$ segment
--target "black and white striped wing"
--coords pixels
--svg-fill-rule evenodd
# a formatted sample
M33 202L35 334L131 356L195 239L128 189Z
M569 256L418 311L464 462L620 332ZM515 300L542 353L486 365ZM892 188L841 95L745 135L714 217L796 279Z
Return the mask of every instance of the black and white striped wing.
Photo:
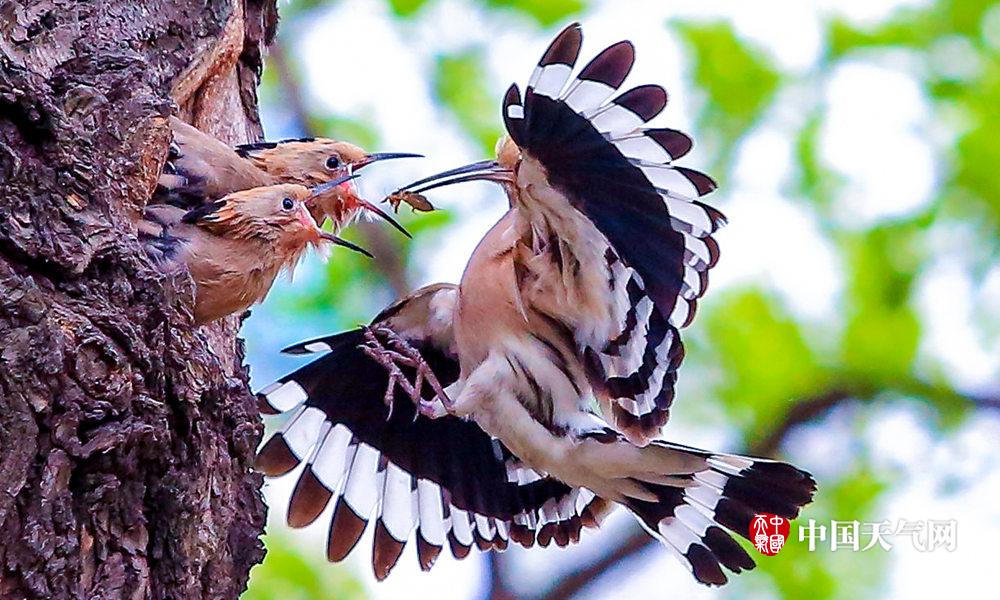
M764 458L711 452L661 440L654 440L644 449L672 465L670 474L643 479L641 475L633 480L653 497L655 501L630 497L621 502L638 520L646 531L670 550L699 582L709 585L723 585L728 581L723 568L735 573L755 568L755 563L745 549L733 537L738 535L750 541L752 520L759 513L770 513L789 519L795 519L803 506L811 501L817 484L810 474L786 463ZM625 438L611 428L600 428L583 435L606 444L622 443Z
M582 527L596 525L608 506L589 491L568 486L530 470L473 422L449 416L433 419L415 415L415 407L408 397L397 391L391 415L383 400L389 377L384 369L358 348L365 338L360 329L291 346L286 353L327 353L259 392L262 413L290 413L283 427L260 449L257 466L266 475L279 476L306 462L290 501L287 520L293 528L311 524L331 501L335 506L328 542L328 559L339 562L352 551L372 518L376 521L372 567L379 580L387 576L413 533L422 569L429 570L446 543L456 558L466 557L474 544L482 550L506 548L510 539L524 545L577 542ZM444 386L458 379L458 359L448 348L447 335L425 329L420 323L441 323L440 315L413 315L411 309L425 299L419 310L449 311L458 290L453 286L438 286L385 310L375 322L389 325L418 349Z
M707 274L720 255L712 234L726 221L721 213L698 199L716 188L711 178L699 172L672 164L691 149L691 138L673 129L646 127L646 123L659 114L667 103L667 93L657 85L642 85L613 97L630 71L635 57L632 43L623 41L604 50L570 80L583 38L578 24L566 28L551 44L530 79L523 101L516 84L507 91L502 112L509 134L522 151L545 167L549 183L594 224L604 239L618 325L610 339L578 340L589 348L588 364L595 387L610 400L612 422L635 441L648 441L667 420L683 348L678 331L692 321L697 301L707 289Z

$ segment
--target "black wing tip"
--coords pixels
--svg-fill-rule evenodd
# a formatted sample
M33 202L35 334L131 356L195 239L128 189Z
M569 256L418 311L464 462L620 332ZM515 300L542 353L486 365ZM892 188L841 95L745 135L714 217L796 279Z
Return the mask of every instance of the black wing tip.
M668 95L664 87L654 84L646 84L631 89L616 97L612 102L633 112L645 121L649 121L658 115L666 106L668 99Z
M506 91L502 105L502 118L508 133L515 143L521 146L524 142L524 131L525 127L524 110L519 86L514 82ZM520 115L514 114L511 111L512 107L520 107Z
M431 570L442 550L442 546L436 545L426 541L422 535L418 531L417 540L417 552L419 564L422 571L426 572Z
M563 64L571 66L575 63L582 45L582 28L579 22L573 22L562 30L549 45L538 64L543 67L553 64Z
M675 129L663 128L646 129L645 135L652 139L669 154L672 160L676 160L686 155L693 147L693 141L691 137L683 132Z
M266 442L256 456L254 468L268 477L276 477L286 474L296 467L301 461L290 449L281 433L276 433Z
M392 536L380 517L376 524L373 543L372 562L373 573L377 581L382 581L386 579L393 568L397 563L405 545L405 541L401 542Z
M333 494L317 477L311 468L307 467L301 474L290 499L286 516L286 523L293 528L303 528L313 523L322 514Z
M707 175L699 171L684 167L674 167L696 188L699 197L706 195L717 189L718 185L714 179ZM714 223L720 219L724 224L725 220L724 216L719 210L707 206L716 214L711 215Z
M623 40L606 48L593 59L578 75L578 79L601 82L613 88L618 88L624 81L630 72L635 60L635 48L631 41Z
M740 572L754 569L757 565L750 556L722 527L713 524L708 527L702 537L703 542L719 560L721 564L734 573L739 574Z
M503 106L506 107L510 105L521 105L522 103L520 89L517 83L512 83L508 88L504 96Z
M711 586L721 586L728 582L728 579L722 570L720 566L718 558L706 547L700 544L692 544L686 552L685 557L691 566L695 578L701 583Z
M327 557L330 562L339 562L348 556L353 550L359 541L367 525L368 521L355 513L353 509L345 502L338 502L330 528L327 549Z

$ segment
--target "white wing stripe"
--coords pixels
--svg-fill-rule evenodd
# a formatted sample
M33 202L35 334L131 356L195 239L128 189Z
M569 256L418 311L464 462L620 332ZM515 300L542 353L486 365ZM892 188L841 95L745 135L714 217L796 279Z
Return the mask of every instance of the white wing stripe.
M328 343L321 341L317 341L306 344L303 348L306 352L311 353L326 352L332 350Z
M717 489L721 492L728 480L728 476L713 470L707 470L705 471L701 471L694 474L695 479Z
M713 522L706 517L703 513L693 506L686 504L682 504L674 509L675 516L686 525L687 528L691 531L699 538L704 538L706 532L709 527L713 526Z
M714 515L714 510L718 502L722 497L721 491L712 488L707 486L694 486L696 487L687 488L684 493L685 497L690 499L706 508Z
M600 106L614 93L616 89L602 82L578 79L574 81L563 97L565 102L575 111L579 113Z
M665 198L668 211L671 216L690 225L693 229L691 233L696 231L707 232L711 232L713 228L713 224L710 217L707 212L698 205L688 201L681 200L671 197Z
M348 448L353 436L349 429L342 424L337 424L330 431L314 457L311 468L319 481L329 490L333 491L337 490L343 478L348 463Z
M457 508L452 505L450 511L451 515L452 529L456 539L464 546L470 546L474 540L469 520L469 516L467 512Z
M704 263L706 268L711 261L711 254L708 245L701 239L686 233L684 233L684 243L686 248L703 263Z
M439 546L444 545L446 534L446 525L444 521L443 506L440 485L425 479L418 479L417 483L418 509L420 529L421 534L428 543Z
M674 547L682 554L686 554L691 545L700 543L699 538L684 525L684 523L675 517L666 517L659 522L657 529L663 537L670 545Z
M381 519L388 532L395 540L403 542L407 540L414 525L412 507L412 480L411 475L390 461L386 467L385 481L381 501Z
M318 408L305 406L286 426L281 433L289 448L296 457L303 460L307 457L310 451L317 442L321 428L326 418L324 412Z
M364 519L369 518L378 500L378 495L380 476L377 472L379 454L378 450L362 442L357 447L356 453L348 477L343 494L344 499L355 513Z
M672 167L661 165L639 164L638 167L642 171L646 178L654 187L662 189L669 190L674 193L693 198L698 196L698 190L687 177ZM668 206L671 204L668 199Z
M263 389L259 393L265 396L266 400L273 408L279 412L285 412L307 400L308 396L303 388L296 381L289 381L284 383L276 382L271 384Z
M533 74L532 79L536 81L533 85L530 81L528 86L533 89L535 94L546 96L554 99L558 98L571 73L571 66L559 63L554 63L540 68L536 68L537 80Z
M606 133L612 133L626 131L631 131L642 125L644 122L640 116L625 107L612 103L588 118L598 132Z
M644 135L617 139L611 141L625 157L656 163L668 163L671 159L670 155L657 143Z

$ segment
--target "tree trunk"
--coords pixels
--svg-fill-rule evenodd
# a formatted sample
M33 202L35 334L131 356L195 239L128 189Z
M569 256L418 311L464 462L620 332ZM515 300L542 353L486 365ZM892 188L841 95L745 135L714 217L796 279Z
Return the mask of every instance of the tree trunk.
M259 138L256 98L262 48L277 26L274 0L188 0L140 1L0 0L0 598L235 598L245 587L250 567L263 558L260 536L265 514L251 460L263 430L247 383L237 319L199 328L192 325L193 283L187 275L164 276L153 268L137 242L134 222L153 190L170 138L164 117L172 111L230 143Z

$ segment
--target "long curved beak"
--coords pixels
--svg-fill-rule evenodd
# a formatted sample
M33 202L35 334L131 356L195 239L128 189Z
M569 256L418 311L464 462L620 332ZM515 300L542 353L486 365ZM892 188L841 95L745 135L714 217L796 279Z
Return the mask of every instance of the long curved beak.
M370 258L375 258L372 254L363 248L339 237L329 232L323 231L320 235L321 238L336 245L342 246L360 253Z
M314 198L327 192L346 182L360 177L359 175L349 174L342 177L318 185L311 188L309 198Z
M387 213L373 204L365 200L358 198L359 201L364 208L380 217L389 223L407 237L412 239L412 235L399 223Z
M419 193L433 189L463 182L482 180L493 181L499 183L510 183L513 179L513 172L509 169L503 167L495 160L490 159L473 163L436 174L411 183L398 189L395 193L404 192Z
M378 161L405 158L423 158L422 154L408 153L382 152L384 153L375 153L367 154L363 159L351 164L352 171L358 170L368 165Z

